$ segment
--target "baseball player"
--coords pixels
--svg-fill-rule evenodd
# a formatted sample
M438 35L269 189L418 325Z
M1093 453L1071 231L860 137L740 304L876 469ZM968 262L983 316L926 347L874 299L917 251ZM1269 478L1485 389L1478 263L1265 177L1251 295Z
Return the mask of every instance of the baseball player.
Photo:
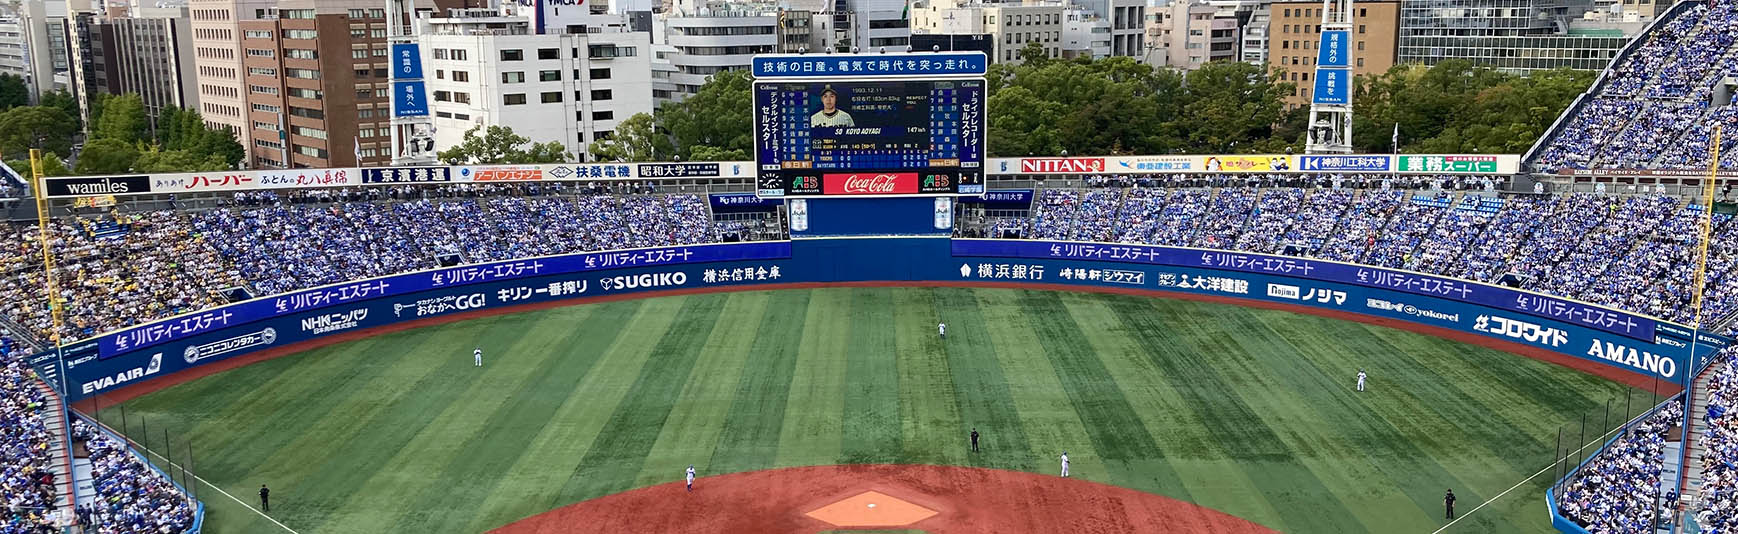
M1361 368L1356 375L1356 391L1361 392L1365 391L1366 374Z
M1070 464L1068 456L1064 450L1061 455L1061 477L1069 477L1069 468Z
M686 477L687 491L691 492L696 474L695 467L691 465L686 468Z
M482 352L479 346L474 352L475 366L482 367Z
M938 323L938 331L941 338L945 340L946 334L946 325L943 321L943 323Z

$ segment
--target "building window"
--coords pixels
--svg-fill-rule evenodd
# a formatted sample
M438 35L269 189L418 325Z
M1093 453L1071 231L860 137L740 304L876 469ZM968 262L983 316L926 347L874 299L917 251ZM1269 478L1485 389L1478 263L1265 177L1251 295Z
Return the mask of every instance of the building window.
M252 93L275 95L279 94L278 88L276 87L253 85L249 85L249 92Z
M596 121L607 120L614 120L613 111L594 111L592 114L592 120Z
M600 80L611 79L611 69L607 68L594 68L590 70L590 79L595 80Z
M323 140L327 139L327 133L321 129L312 128L291 125L291 134Z
M559 48L543 48L538 50L538 59L543 60L552 60L559 59Z
M311 40L318 38L318 33L316 30L296 29L287 29L282 31L283 38L288 39L294 39Z
M511 50L500 50L500 59L503 61L523 61L523 51L518 49L513 49Z
M468 82L469 80L468 71L460 71L456 70L451 73L453 81L458 82Z
M252 110L256 112L269 113L280 113L281 109L279 106L255 103L251 105Z
M289 96L302 98L315 99L320 99L323 97L323 93L319 90L300 88L288 88L286 91Z
M522 105L526 103L526 95L522 93L517 93L515 94L507 94L503 95L503 101L504 105Z
M352 59L364 59L368 57L368 50L364 49L357 49L352 51Z
M545 70L539 72L539 80L543 82L561 81L560 71L556 70Z
M374 97L381 98L387 98L391 91L387 88L378 88L373 91Z
M292 68L287 68L285 72L286 77L302 79L311 79L315 80L320 79L320 72L316 70Z
M1357 46L1357 50L1361 51L1365 50L1365 41L1358 41Z
M469 104L471 101L469 93L463 92L453 92L453 99L455 103Z
M606 100L611 100L613 96L612 90L607 89L591 90L591 100L595 101Z
M437 102L447 102L451 100L450 91L438 90L433 92L433 100Z
M1365 34L1366 32L1366 25L1359 24L1358 33L1361 34Z
M275 56L274 51L267 49L254 49L250 48L246 50L246 56L251 57L258 57L271 58Z
M369 36L373 38L382 38L386 37L386 29L371 29L369 32Z
M502 83L506 84L523 83L525 80L524 73L519 71L514 71L510 72L502 72Z
M454 119L463 121L470 120L470 116L467 114L456 114L456 113L452 115Z
M298 154L323 159L328 157L328 151L325 149L300 145L296 145L294 151Z
M1361 57L1360 57L1356 59L1356 66L1360 68L1364 67L1365 65L1365 59Z
M290 19L315 19L315 9L297 9L295 10L284 10L280 12L281 18Z
M465 61L468 56L468 51L461 49L450 49L451 59L457 61Z
M299 117L315 119L324 119L325 117L323 110L293 106L289 106L289 110L291 115Z
M560 103L563 101L561 92L543 92L541 95L541 103Z
M249 75L254 75L272 77L276 77L277 73L276 69L271 68L249 67L248 72Z
M445 71L440 69L435 70L436 75L436 79L445 79Z

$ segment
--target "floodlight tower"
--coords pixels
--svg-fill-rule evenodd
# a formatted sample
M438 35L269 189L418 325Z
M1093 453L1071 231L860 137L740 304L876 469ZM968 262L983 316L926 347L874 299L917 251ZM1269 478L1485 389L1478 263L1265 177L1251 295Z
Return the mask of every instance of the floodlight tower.
M1311 101L1308 137L1306 151L1312 153L1350 153L1352 130L1352 91L1353 87L1351 33L1354 0L1323 0L1322 29Z

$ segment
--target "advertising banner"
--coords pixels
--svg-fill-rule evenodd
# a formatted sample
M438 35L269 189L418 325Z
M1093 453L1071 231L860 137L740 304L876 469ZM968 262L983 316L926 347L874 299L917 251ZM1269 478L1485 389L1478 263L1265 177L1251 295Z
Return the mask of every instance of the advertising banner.
M1115 172L1124 173L1155 173L1186 172L1196 170L1199 158L1188 156L1138 156L1134 157L1112 157L1106 159L1112 162L1110 169Z
M789 242L773 242L730 245L700 245L588 253L462 266L346 283L277 295L175 317L101 336L99 340L100 356L107 358L163 343L287 314L378 298L414 293L434 288L537 276L678 263L694 263L789 257ZM243 344L263 342L267 335L235 341Z
M1654 339L1656 322L1652 319L1596 306L1513 289L1461 280L1345 263L1300 258L1214 251L1199 249L1094 243L986 240L957 240L953 242L953 255L1040 258L1081 259L1209 268L1299 277L1386 289L1472 303L1512 312L1580 325L1652 343Z
M930 53L926 52L921 54L853 54L765 55L752 58L752 74L756 79L775 78L826 77L947 76L981 75L987 72L989 61L982 52L952 52Z
M1312 100L1314 104L1333 105L1345 105L1350 103L1352 84L1351 70L1343 68L1317 68Z
M1317 62L1317 67L1331 67L1350 68L1350 30L1323 30L1321 34L1320 47Z
M429 114L424 81L419 81L392 81L393 90L393 108L395 117L421 117Z
M1102 173L1106 172L1105 158L1019 158L1019 173L1060 174L1083 174Z
M912 194L919 192L919 173L858 173L844 174L826 174L822 176L823 192L827 195L879 195Z
M456 267L353 282L263 298L138 327L66 347L64 380L70 401L253 352L325 336L412 320L521 304L600 295L745 284L861 281L1020 282L1189 293L1248 299L1379 316L1512 342L1647 376L1673 380L1691 371L1689 350L1678 337L1684 329L1611 310L1474 283L1316 260L1186 249L1076 243L899 237L871 239L806 239L793 242L724 244L615 251ZM1729 341L1709 335L1699 346L1703 356ZM57 367L53 352L29 360L38 369ZM934 199L911 198L913 211L933 211ZM832 203L869 202L861 199L824 199ZM918 225L930 226L927 212Z
M1497 156L1445 155L1401 155L1398 162L1400 172L1427 172L1492 174L1500 172Z
M639 177L644 178L706 177L715 177L720 176L720 163L647 163L635 165Z
M1300 165L1299 170L1307 172L1328 171L1367 172L1383 172L1392 170L1392 157L1385 155L1335 155L1331 156L1306 155L1298 157Z
M418 44L414 43L395 43L390 45L391 53L394 59L393 79L414 80L423 78L421 59Z
M437 167L374 167L361 169L364 184L416 183L448 182L454 179L448 167L435 166Z
M542 168L536 165L495 165L493 166L465 166L456 168L456 181L489 182L516 181L533 181L542 180L544 176Z
M755 212L776 211L777 207L782 204L782 200L772 199L763 199L751 193L736 193L732 194L710 194L709 199L712 210L716 213L739 212Z
M968 196L959 198L959 202L963 204L984 204L989 209L1029 209L1034 197L1034 191L1030 189L1004 190L988 191L984 195L976 197Z
M562 180L610 179L629 179L634 178L632 167L625 164L546 164L541 166L543 173L551 179Z
M1281 155L1258 155L1254 156L1206 156L1203 162L1203 169L1207 172L1223 172L1227 173L1248 172L1285 172L1293 170L1291 156Z
M292 169L229 171L201 173L152 174L152 191L158 193L169 193L319 187L360 186L363 182L360 172L355 168L331 168L327 169Z
M151 179L149 175L134 175L128 176L64 177L45 177L47 196L51 198L96 195L144 194L152 192Z

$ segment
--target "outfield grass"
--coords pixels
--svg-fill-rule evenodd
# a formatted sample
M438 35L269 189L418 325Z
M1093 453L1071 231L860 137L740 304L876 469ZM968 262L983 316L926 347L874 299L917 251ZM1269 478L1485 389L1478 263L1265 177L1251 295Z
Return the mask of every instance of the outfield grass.
M1291 533L1430 533L1442 524L1441 495L1453 487L1462 514L1550 463L1558 427L1628 393L1615 383L1514 355L1391 329L1310 316L1214 304L1121 296L992 289L837 289L683 296L587 305L487 318L385 335L247 366L142 397L124 405L134 435L145 418L151 445L171 431L180 458L192 440L197 474L251 504L262 482L273 488L273 517L301 533L477 532L574 502L680 478L689 463L704 475L790 466L864 462L926 463L1053 473L1059 452L1069 451L1074 476L1188 500ZM1449 530L1468 533L1549 532L1541 478ZM211 534L282 531L207 487L199 487ZM967 454L967 435L973 426L982 433L982 453ZM1351 391L1359 366L1370 372L1369 392ZM485 350L485 367L473 368L471 351ZM108 408L101 417L118 426L120 410ZM935 334L942 319L950 325L945 342Z

